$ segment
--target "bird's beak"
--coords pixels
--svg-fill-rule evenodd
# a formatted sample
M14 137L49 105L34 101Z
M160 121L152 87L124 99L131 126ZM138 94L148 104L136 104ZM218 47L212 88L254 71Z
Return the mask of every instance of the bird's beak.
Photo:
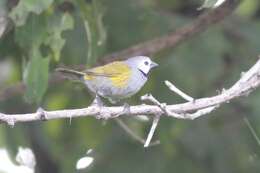
M153 68L158 66L158 64L154 62L153 61L150 65L150 68Z

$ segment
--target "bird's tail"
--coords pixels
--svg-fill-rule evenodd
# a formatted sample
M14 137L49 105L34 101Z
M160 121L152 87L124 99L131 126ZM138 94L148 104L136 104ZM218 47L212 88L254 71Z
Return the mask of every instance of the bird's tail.
M64 76L69 79L76 80L80 80L84 77L85 73L83 72L78 71L69 69L61 68L57 68L56 71L59 72Z

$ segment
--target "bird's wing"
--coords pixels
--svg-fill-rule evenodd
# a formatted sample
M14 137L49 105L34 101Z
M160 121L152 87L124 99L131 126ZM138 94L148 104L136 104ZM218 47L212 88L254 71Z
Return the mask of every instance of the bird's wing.
M96 77L94 76L111 77L115 77L129 72L127 71L130 71L130 67L126 64L122 62L118 61L114 62L113 62L106 65L97 67L90 69L85 70L84 73L86 73L86 75Z
M91 80L95 78L100 76L109 78L115 86L120 87L124 87L127 83L131 76L131 69L128 65L123 62L119 61L116 61L103 66L98 67L86 70L87 71L83 71L86 73L85 80Z

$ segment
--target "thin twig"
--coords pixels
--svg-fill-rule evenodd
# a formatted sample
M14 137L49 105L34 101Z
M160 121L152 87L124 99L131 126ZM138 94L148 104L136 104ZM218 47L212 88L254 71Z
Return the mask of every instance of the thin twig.
M180 115L182 114L178 114L181 119L182 117L185 119L190 119L192 120L205 114L207 114L211 112L216 109L219 105L214 105L216 106L209 107L202 109L197 110L195 113L187 113ZM188 101L191 101L195 102L195 99L192 97L188 95L179 89L173 84L169 81L167 81L166 79L165 84L169 89L177 94L183 98ZM171 111L169 114L173 114ZM174 114L176 114L175 112Z
M188 119L192 120L197 118L203 115L208 114L210 113L218 107L218 105L209 107L206 108L200 109L193 113L187 113L183 114L183 116L179 118L182 119Z
M255 130L252 126L247 117L244 117L243 119L250 131L256 141L258 145L259 147L260 145L260 140Z
M161 116L157 115L155 116L154 116L152 125L147 138L145 142L144 147L148 147L150 143L155 132L155 131L160 119L160 117Z
M177 94L183 98L188 101L194 101L194 98L190 96L183 92L170 82L166 80L165 83L165 84L169 89Z
M117 118L115 118L115 120L120 127L128 134L134 139L139 142L143 144L144 144L145 140L144 142L144 139L139 136L130 129L121 119Z
M141 100L144 101L148 101L158 106L163 112L164 113L167 115L176 117L180 117L183 116L174 112L169 111L167 108L167 104L165 103L161 103L151 94L146 94L142 96L141 95Z
M141 143L141 144L145 144L145 140L128 127L121 119L117 118L115 118L116 121L119 126L130 136L135 140ZM160 144L160 141L156 140L158 141L155 141L151 143L150 142L150 146L152 146Z

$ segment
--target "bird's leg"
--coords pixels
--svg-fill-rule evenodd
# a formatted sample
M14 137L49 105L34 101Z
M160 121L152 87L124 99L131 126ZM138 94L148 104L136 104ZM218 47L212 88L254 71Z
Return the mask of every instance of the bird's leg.
M109 113L109 109L107 109L102 101L102 100L99 95L96 94L95 98L92 103L91 106L96 106L98 107L100 111L99 110L99 115L96 116L97 119L102 119L100 118L107 119L111 117L110 111Z
M126 113L126 115L129 114L130 114L130 105L128 103L124 103L122 112L121 112L118 114L113 116L113 118L123 115L125 115Z
M97 106L101 108L105 105L104 104L101 99L100 96L99 97L96 93L95 98L91 104L91 106Z
M130 110L130 105L129 104L125 102L123 106L123 112L122 110L123 114L130 114L131 113Z

